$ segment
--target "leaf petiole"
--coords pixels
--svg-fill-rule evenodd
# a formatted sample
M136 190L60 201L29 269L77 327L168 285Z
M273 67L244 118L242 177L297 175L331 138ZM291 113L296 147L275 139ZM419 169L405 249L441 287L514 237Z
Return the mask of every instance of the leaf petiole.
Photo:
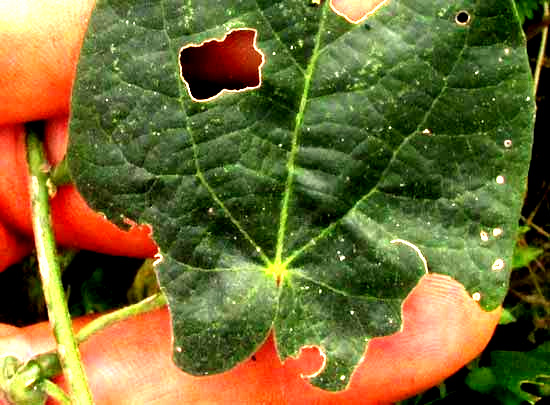
M56 255L56 246L51 223L48 188L48 179L47 166L41 142L32 129L28 129L27 144L28 161L30 178L29 188L32 208L32 221L39 268L48 314L57 344L57 352L75 404L80 405L93 405L92 397L83 368L72 328L72 324L62 284L60 270Z
M77 342L80 344L86 341L95 333L106 328L111 325L133 316L148 312L163 307L168 303L163 293L158 293L135 304L125 307L102 316L94 320L81 329L78 333L76 337Z

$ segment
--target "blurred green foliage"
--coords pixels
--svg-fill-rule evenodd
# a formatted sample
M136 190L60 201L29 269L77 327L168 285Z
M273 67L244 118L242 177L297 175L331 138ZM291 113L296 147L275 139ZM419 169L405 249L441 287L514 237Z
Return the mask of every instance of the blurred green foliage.
M543 397L550 395L550 342L546 342L530 352L504 351L493 351L490 356L491 362L489 367L481 367L473 369L465 380L467 385L474 390L486 394L491 394L503 404L510 405L520 405L524 403L534 404Z
M541 10L544 2L544 0L515 0L517 9L520 19L524 24L525 20L530 20L534 18L536 13Z

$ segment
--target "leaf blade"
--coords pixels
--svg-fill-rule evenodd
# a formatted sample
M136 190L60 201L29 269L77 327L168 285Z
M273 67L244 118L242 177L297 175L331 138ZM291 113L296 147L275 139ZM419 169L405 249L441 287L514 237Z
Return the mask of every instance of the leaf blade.
M353 25L331 12L327 1L320 8L300 0L267 2L219 0L183 3L174 0L133 2L98 0L83 49L74 95L69 156L72 173L80 189L92 206L121 223L124 216L153 225L154 236L164 259L157 267L158 277L170 303L176 345L175 361L183 370L198 374L224 371L250 356L274 325L278 353L284 358L298 353L300 346L319 345L327 358L325 370L311 381L327 390L345 389L370 338L399 331L402 302L427 270L450 275L464 284L489 309L500 303L506 290L510 259L529 156L534 111L522 33L507 4L497 1L480 4L466 0L459 3L391 1L363 24ZM255 29L258 48L265 56L260 88L225 94L203 104L192 99L178 73L179 53L181 47L221 38L233 29ZM212 306L208 321L198 322L199 301ZM466 10L469 17L465 25L455 17ZM245 321L234 322L231 314L240 314ZM220 347L226 355L214 355Z

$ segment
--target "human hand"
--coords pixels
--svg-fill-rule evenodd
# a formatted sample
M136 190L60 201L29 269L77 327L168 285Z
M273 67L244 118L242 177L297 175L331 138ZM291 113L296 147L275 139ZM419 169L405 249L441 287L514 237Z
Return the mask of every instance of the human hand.
M281 364L277 358L271 337L256 355L256 360L249 360L231 371L217 376L196 378L185 374L171 364L171 333L167 309L130 319L103 331L82 345L83 359L97 404L151 403L164 404L178 403L201 404L244 403L301 404L344 404L393 402L433 386L478 355L487 343L499 319L499 310L488 313L481 310L459 283L445 276L429 275L424 277L407 299L403 307L404 321L403 331L389 337L372 339L365 358L352 381L349 390L336 394L324 392L310 386L300 375L313 373L321 363L320 355L313 349L305 349L301 358ZM56 164L62 157L67 142L66 126L70 92L80 45L93 1L55 0L44 2L36 0L13 0L0 3L0 124L0 148L4 153L0 166L0 225L0 239L14 246L11 263L30 248L30 230L23 128L19 123L47 118L46 143L51 163ZM87 206L72 186L63 186L51 201L57 238L62 244L117 254L151 256L155 249L148 236L148 230L142 228L133 236L120 231ZM4 326L5 337L0 338L0 353L17 354L22 360L54 347L48 324L40 324L19 330ZM105 243L123 249L117 253L104 250ZM106 237L105 230L112 226L113 236ZM357 7L365 2L354 2Z
M29 179L26 161L25 132L22 123L37 120L46 120L46 150L50 163L53 167L63 159L67 145L67 125L71 89L80 47L94 1L36 1L27 0L1 2L0 7L0 147L4 154L0 163L0 237L3 246L0 257L0 271L19 260L31 251L32 232L29 194L27 188ZM147 226L134 227L127 233L114 226L99 214L90 209L72 185L58 187L57 193L52 199L52 218L57 241L65 247L91 250L114 255L141 257L151 257L156 253L156 247L150 236L150 231Z

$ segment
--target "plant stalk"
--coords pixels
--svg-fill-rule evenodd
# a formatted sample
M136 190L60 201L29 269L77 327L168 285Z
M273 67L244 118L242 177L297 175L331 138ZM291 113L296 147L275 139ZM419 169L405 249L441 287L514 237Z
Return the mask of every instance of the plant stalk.
M77 335L76 338L79 344L83 343L85 341L95 333L113 324L133 316L160 308L167 304L167 301L163 293L158 293L135 304L125 307L102 316L92 321L80 330Z
M39 383L39 387L52 398L58 402L63 405L71 405L70 399L61 388L50 380L45 379Z
M535 95L537 94L539 83L541 71L544 63L546 51L546 47L549 27L546 24L541 31L541 40L534 75L534 89ZM550 16L549 2L546 0L543 4L543 18L549 18Z
M38 136L30 129L27 138L27 148L30 177L29 187L32 207L32 219L35 243L46 304L51 325L57 344L57 350L64 374L69 386L74 405L93 405L93 400L83 368L75 338L62 284L59 266L56 255L56 248L50 215L47 166L42 145Z

